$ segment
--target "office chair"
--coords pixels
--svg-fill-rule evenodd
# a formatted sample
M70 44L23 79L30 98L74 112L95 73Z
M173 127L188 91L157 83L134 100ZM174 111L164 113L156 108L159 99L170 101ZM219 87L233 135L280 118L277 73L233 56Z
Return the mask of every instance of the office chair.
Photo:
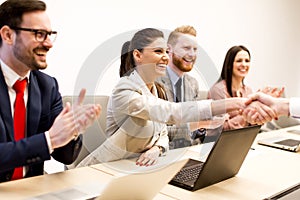
M97 121L94 122L83 134L83 143L82 148L76 160L70 165L65 165L65 170L75 168L77 164L81 161L94 150L102 144L106 139L107 138L105 133L106 125L107 105L109 97L110 96L102 95L87 95L84 100L84 104L100 104L102 108L100 116ZM73 96L64 96L63 99L63 103L70 102L72 103L77 101L77 97Z

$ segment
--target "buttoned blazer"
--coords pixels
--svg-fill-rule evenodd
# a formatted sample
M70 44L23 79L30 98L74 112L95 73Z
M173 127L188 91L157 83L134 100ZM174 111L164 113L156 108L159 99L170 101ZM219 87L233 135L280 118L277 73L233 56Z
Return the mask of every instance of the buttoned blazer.
M0 182L11 180L14 167L26 166L27 172L26 177L34 176L43 174L44 161L50 159L50 156L48 147L44 132L49 130L55 119L62 110L63 109L61 96L58 89L58 84L55 78L49 76L37 70L31 71L29 80L28 93L26 131L26 138L19 141L15 142L14 138L13 121L11 110L11 106L7 86L1 68L0 69L0 92L1 96L0 109ZM72 141L60 148L55 149L51 155L58 161L67 164L71 164L77 156L80 150L82 144L81 137L75 141Z

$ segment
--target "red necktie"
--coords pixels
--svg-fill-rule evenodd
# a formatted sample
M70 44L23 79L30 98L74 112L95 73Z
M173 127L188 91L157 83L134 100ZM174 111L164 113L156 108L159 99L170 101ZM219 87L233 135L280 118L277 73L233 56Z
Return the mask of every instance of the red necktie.
M16 97L14 107L14 133L15 141L17 141L24 138L25 134L26 116L26 111L24 99L24 92L27 84L27 80L26 78L21 81L17 80L13 86L13 88L16 92ZM13 180L22 178L23 176L23 167L19 167L15 168L14 173L12 178Z

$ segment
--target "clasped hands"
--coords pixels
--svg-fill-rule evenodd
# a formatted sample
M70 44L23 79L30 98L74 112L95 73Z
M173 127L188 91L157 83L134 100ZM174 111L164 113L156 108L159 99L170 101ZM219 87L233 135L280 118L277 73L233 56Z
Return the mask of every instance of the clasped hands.
M72 140L81 134L100 116L101 111L101 107L98 103L97 105L93 104L87 104L83 105L83 103L86 91L84 88L80 92L77 102L72 106L71 106L70 102L67 102L64 108L61 112L56 118L52 126L49 131L50 141L51 139L51 144L53 149L64 146Z
M262 92L258 92L249 96L245 103L245 107L242 112L242 114L247 121L252 124L256 124L260 125L267 122L272 120L273 119L278 119L278 117L284 115L288 116L289 114L289 103L288 99L284 98L273 98L275 97L269 95Z

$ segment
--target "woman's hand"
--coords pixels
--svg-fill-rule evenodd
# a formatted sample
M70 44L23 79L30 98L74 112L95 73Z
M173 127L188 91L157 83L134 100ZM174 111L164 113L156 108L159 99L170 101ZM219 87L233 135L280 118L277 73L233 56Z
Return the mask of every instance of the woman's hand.
M158 158L160 154L160 148L157 146L153 146L153 147L142 154L140 156L137 160L136 163L136 165L143 166L147 166L154 165L157 161Z

